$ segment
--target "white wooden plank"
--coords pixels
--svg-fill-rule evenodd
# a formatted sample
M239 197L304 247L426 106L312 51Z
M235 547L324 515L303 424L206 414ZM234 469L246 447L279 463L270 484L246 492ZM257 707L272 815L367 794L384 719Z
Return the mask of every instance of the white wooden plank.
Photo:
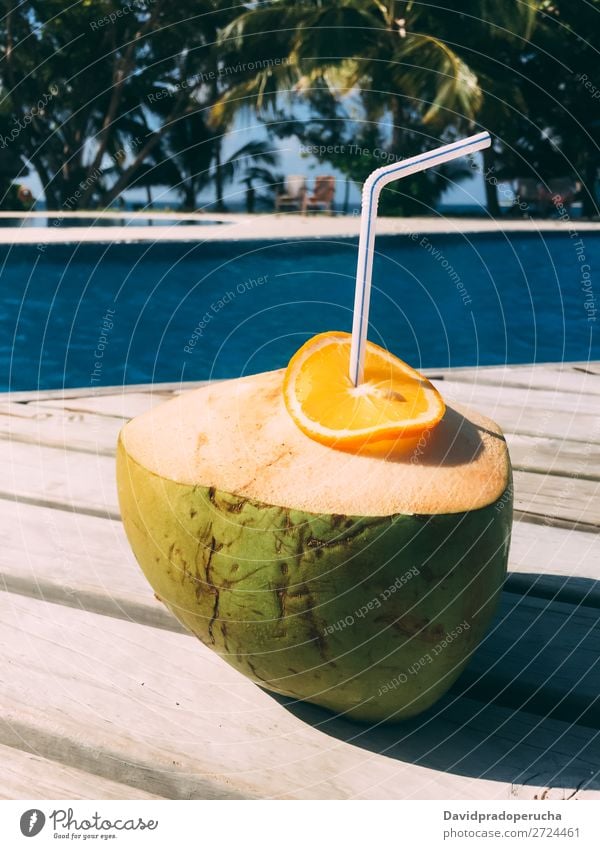
M450 379L437 382L438 387L448 399L460 400L484 412L491 410L498 404L508 405L519 408L525 413L531 410L547 410L566 411L574 415L579 413L598 414L600 407L600 398L586 393L569 393L554 389L540 389L534 386L530 388L460 382Z
M599 428L599 414L575 413L571 411L571 405L565 405L564 410L546 410L507 405L501 400L498 404L490 405L478 404L476 399L467 405L475 408L487 415L499 424L505 433L522 434L538 438L553 438L561 442L565 440L582 442L586 445L597 446L600 437Z
M513 527L509 564L509 576L506 586L512 592L527 593L548 599L554 599L600 608L600 535L592 533L516 520Z
M126 420L134 417L144 412L157 404L176 396L173 392L156 390L145 392L132 392L126 391L109 395L101 395L68 399L52 399L40 402L39 406L44 408L96 414L109 417L115 417Z
M0 403L0 438L31 444L38 444L96 454L114 455L118 433L124 422L122 419L89 414L81 411L48 408L36 403L25 404L19 403L4 404Z
M591 374L600 375L600 361L596 360L587 362L573 363L570 364L573 369L581 372Z
M513 524L510 554L510 570L521 572L533 572L600 580L600 535L576 530L536 524L516 519Z
M516 471L514 475L514 500L515 510L535 517L550 524L554 521L570 523L575 526L597 528L600 524L600 482L574 478L528 472Z
M5 500L0 507L0 589L95 612L181 632L185 631L164 605L157 600L134 558L120 522L87 515Z
M200 798L230 794L285 798L514 798L531 798L548 787L557 795L569 795L579 788L597 793L600 753L592 730L462 698L447 700L431 715L400 725L373 728L335 718L313 706L282 704L237 674L201 644L183 636L9 594L0 594L0 678L4 695L0 743L11 745L24 738L41 755L168 798Z
M600 444L596 443L510 433L505 433L514 469L578 477L593 480L600 480Z
M531 363L520 363L489 365L479 365L447 367L440 367L439 369L427 368L422 371L426 374L455 374L462 377L462 374L485 373L495 374L505 369L519 373L531 369L568 370L584 370L600 374L600 360L566 360L564 361L542 361Z
M512 387L537 391L541 390L558 391L567 393L600 395L600 371L592 371L600 364L596 363L587 364L576 369L571 363L559 364L489 367L466 369L451 369L434 373L443 376L446 381L495 386L501 389Z
M103 517L119 518L116 489L114 459L103 455L63 450L58 448L0 440L0 466L4 470L0 483L0 498L25 501L29 503L54 506L67 510L85 512Z
M1 393L5 396L4 400L16 402L27 402L56 401L60 403L62 399L70 399L94 397L100 397L106 395L118 395L124 392L140 392L145 393L149 391L167 393L181 391L182 387L193 388L201 385L207 381L172 382L149 384L128 384L124 387L120 385L114 386L88 386L59 389L42 389L26 391L18 391Z
M144 791L97 776L15 748L0 745L0 763L2 763L2 781L0 785L0 800L19 799L30 800L37 799L101 799L105 800L136 799L154 799L161 798Z
M579 441L596 446L600 440L600 400L595 396L588 397L571 393L538 392L515 388L498 388L494 386L477 386L473 384L441 381L436 384L446 400L458 402L482 412L497 422L505 432L530 435L536 437L552 437L561 440Z

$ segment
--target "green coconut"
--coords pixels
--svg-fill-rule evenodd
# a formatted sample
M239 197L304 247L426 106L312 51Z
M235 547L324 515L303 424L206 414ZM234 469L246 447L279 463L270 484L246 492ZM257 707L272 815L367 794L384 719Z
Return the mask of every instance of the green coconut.
M505 576L510 537L512 504L510 460L499 426L479 415L450 405L435 430L384 457L339 452L309 439L292 422L282 402L282 370L210 385L186 393L139 416L123 427L118 444L118 490L124 525L136 558L156 594L186 628L243 674L264 688L363 720L397 720L411 717L432 705L456 680L487 630Z

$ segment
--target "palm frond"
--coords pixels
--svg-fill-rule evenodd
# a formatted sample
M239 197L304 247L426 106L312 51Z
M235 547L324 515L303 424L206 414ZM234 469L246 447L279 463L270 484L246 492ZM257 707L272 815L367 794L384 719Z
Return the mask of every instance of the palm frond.
M451 110L470 120L474 118L482 103L482 92L476 75L466 63L443 41L431 35L422 33L411 33L403 42L402 48L398 52L398 72L391 74L400 84L400 93L405 93L429 102L422 119L426 123L434 122L439 116L442 110Z
M232 182L240 173L256 167L258 162L268 166L273 166L277 164L278 160L278 156L276 152L269 143L261 140L253 140L243 145L237 150L224 162L220 165L223 182Z
M260 163L270 166L276 166L278 159L278 155L271 143L261 140L252 140L243 145L234 152L230 158L231 160L242 161L247 165L247 160L252 160L253 164Z
M489 31L491 36L505 37L512 34L529 39L538 20L540 11L544 5L544 0L503 0L502 5L495 0L479 0L470 4L474 7L474 14L489 23Z
M224 127L230 124L236 114L245 108L253 108L260 116L276 109L280 98L291 98L300 79L300 75L297 68L290 64L278 64L259 71L253 76L243 81L232 85L220 96L211 109L210 122L213 127Z

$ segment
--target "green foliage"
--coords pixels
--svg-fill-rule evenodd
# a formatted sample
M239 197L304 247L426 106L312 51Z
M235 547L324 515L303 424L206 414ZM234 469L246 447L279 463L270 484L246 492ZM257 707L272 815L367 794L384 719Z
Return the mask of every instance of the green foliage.
M215 109L220 116L236 110L240 102L252 102L279 135L286 132L279 113L283 102L289 114L300 98L310 105L312 115L326 123L297 121L293 132L303 144L312 145L316 138L334 137L346 144L344 153L327 153L320 156L359 184L375 166L426 150L453 136L473 130L484 109L491 55L521 55L538 17L540 3L532 1L508 0L502 4L479 0L440 0L435 4L354 0L336 0L326 3L309 0L278 0L247 9L225 28L220 36L223 46L258 55L276 55L284 59L276 69L265 70L227 90ZM417 175L383 193L381 212L408 214L427 210L447 184L447 176L459 177L465 174L449 168L439 173ZM360 121L349 122L343 105L354 97L359 106ZM358 157L347 151L351 139L366 152ZM518 87L512 78L505 86L515 101ZM372 153L382 149L388 158ZM346 126L333 130L336 121Z
M198 125L207 125L208 108L216 95L203 84L204 77L214 72L217 62L215 46L217 31L226 19L228 3L184 0L175 4L160 0L102 0L65 5L61 0L32 0L24 5L0 1L0 74L1 108L12 116L16 132L6 140L12 150L37 170L50 206L72 209L110 203L124 189L155 174L158 183L178 173L178 122L195 112ZM165 167L169 148L175 149L174 167ZM206 128L200 134L202 138L210 134Z
M263 119L273 136L295 136L303 145L338 145L338 149L318 156L359 185L372 169L484 126L496 137L494 149L485 156L497 179L532 176L542 181L571 173L590 189L598 170L600 79L596 72L600 40L600 0L438 0L434 5L406 0L281 0L237 6L223 0L87 0L69 5L60 0L32 0L18 4L0 0L0 168L3 193L29 167L39 174L49 206L72 209L107 205L128 187L160 185L175 187L185 207L194 209L198 192L214 183L218 207L223 205L223 187L233 179L268 181L274 161L270 145L246 139L230 161L222 162L222 140L239 111L249 110ZM381 211L408 214L427 211L450 179L462 178L463 170L446 169L416 176L384 192ZM592 190L583 193L588 214L597 212ZM491 207L495 195L488 180Z
M544 183L553 178L569 176L581 182L584 211L587 215L598 215L599 211L593 190L600 159L600 78L597 72L600 43L600 0L557 0L543 4L540 21L526 50L507 57L506 67L519 95L512 100L505 97L501 104L496 100L502 89L495 83L485 111L485 120L503 141L496 153L494 165L497 177L529 176Z
M291 137L301 140L301 150L340 171L352 182L360 186L372 171L417 152L435 147L441 141L422 126L415 123L404 125L398 137L399 148L393 153L389 148L391 129L388 124L372 121L356 121L346 114L338 115L339 107L325 90L314 91L312 99L315 113L309 120L285 119L281 114L273 124L273 132L283 138ZM468 175L470 169L462 162L446 164L440 168L412 175L384 189L380 197L379 215L422 215L430 213L435 202L450 180L457 181ZM444 142L453 140L449 136Z

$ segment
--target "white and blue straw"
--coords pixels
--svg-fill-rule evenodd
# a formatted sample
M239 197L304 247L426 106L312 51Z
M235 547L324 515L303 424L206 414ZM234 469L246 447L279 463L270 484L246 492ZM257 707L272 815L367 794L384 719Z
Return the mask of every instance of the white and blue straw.
M378 203L380 192L385 185L402 178L491 146L491 137L487 131L472 136L378 169L372 172L366 180L363 187L359 244L350 361L350 376L355 387L363 381L365 352L367 336L376 221Z

